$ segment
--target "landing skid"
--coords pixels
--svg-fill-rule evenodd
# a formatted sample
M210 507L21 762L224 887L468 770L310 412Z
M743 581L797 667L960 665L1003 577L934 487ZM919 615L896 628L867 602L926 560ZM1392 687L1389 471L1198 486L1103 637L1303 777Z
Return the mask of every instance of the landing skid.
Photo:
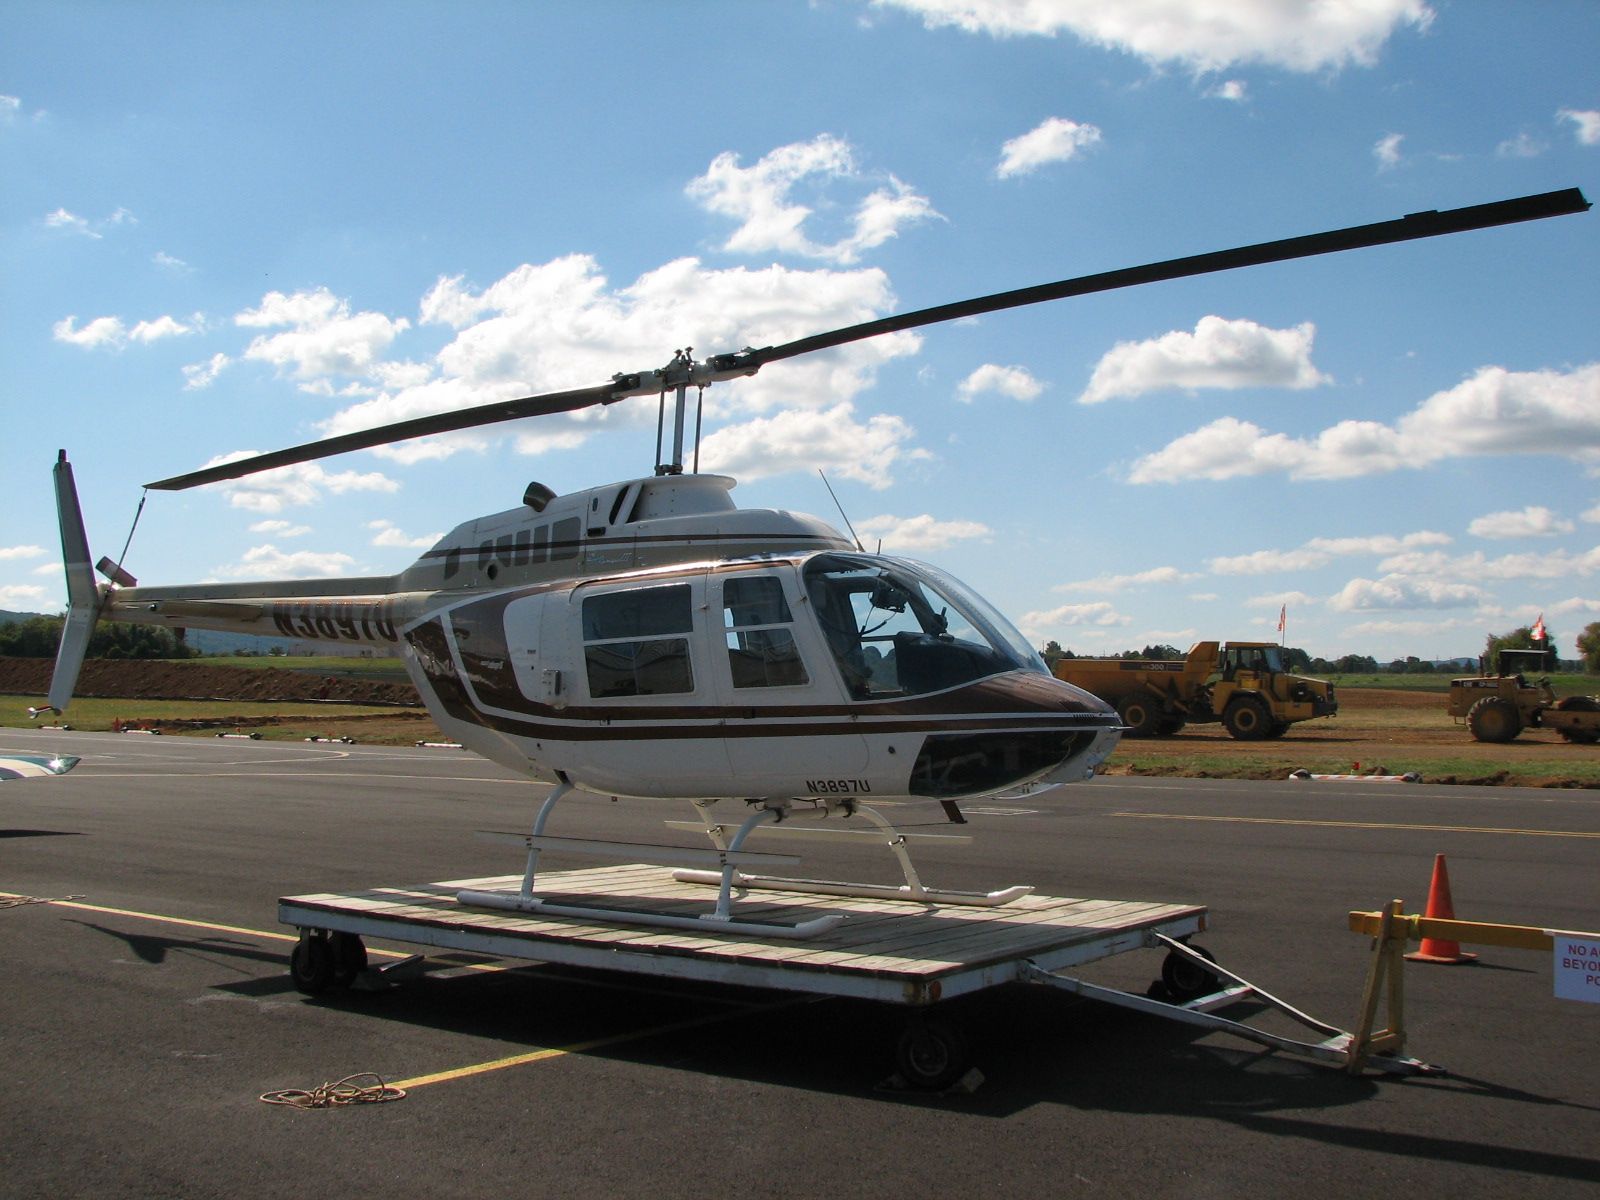
M719 850L736 851L753 829L765 826L775 831L817 833L881 841L894 855L906 881L903 886L880 885L750 874L734 868L717 872L689 869L674 870L675 881L752 890L772 890L871 899L902 900L914 903L998 907L1033 892L1031 885L1018 885L990 893L926 887L921 880L907 850L908 837L876 809L849 799L836 802L818 801L808 808L767 808L751 816L736 831L731 842L726 839L727 827L710 820L710 802L697 803L705 831ZM861 816L877 827L878 832L796 829L791 822L800 817L825 818L832 815ZM971 839L946 835L919 835L963 842Z
M671 928L807 940L847 919L845 914L830 914L792 923L741 918L734 915L735 891L768 890L938 905L998 907L1031 893L1031 886L1020 885L988 893L926 887L922 882L906 848L908 837L879 812L850 798L762 801L729 836L729 827L713 820L709 811L715 800L695 801L701 824L668 823L705 832L715 848L705 849L560 837L543 833L557 803L576 789L561 781L542 804L530 834L480 833L481 838L525 846L528 852L520 888L515 892L466 888L456 894L462 906ZM685 914L584 903L566 897L542 895L536 890L538 858L545 849L672 865L677 881L718 887L717 901L709 912ZM806 830L810 832L880 841L894 854L906 882L898 886L786 877L748 872L745 867L792 866L801 860L795 855L745 850L744 841L758 829L794 830L796 823L858 815L876 827L875 831ZM951 835L912 835L945 838Z

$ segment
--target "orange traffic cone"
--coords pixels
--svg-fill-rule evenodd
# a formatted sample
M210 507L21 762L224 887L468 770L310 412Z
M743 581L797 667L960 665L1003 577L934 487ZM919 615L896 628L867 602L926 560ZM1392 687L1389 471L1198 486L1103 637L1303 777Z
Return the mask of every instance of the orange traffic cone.
M1447 867L1444 854L1436 854L1425 914L1426 918L1455 920ZM1405 955L1406 960L1446 964L1457 964L1475 961L1478 955L1461 951L1458 941L1423 937L1419 950Z

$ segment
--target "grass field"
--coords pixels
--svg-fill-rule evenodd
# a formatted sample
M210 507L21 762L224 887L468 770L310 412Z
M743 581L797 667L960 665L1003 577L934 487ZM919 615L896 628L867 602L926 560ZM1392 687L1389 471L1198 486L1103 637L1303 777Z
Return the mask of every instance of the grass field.
M226 732L259 733L263 740L302 740L308 737L350 737L362 743L408 745L420 740L438 740L441 735L425 710L309 702L190 701L75 698L62 722L70 729L101 732L120 727L157 726L166 734L212 736ZM19 696L0 696L0 727L32 727L53 722L49 717L30 722L26 707L37 699Z

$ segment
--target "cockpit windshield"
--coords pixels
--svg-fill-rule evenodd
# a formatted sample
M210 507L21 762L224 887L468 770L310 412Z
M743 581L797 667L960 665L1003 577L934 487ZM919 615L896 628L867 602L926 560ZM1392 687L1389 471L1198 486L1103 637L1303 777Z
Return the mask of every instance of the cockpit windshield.
M921 694L950 688L1003 672L1025 670L1047 673L1044 663L1015 628L968 587L926 564L875 557L832 554L814 557L804 568L805 590L852 698L871 699Z

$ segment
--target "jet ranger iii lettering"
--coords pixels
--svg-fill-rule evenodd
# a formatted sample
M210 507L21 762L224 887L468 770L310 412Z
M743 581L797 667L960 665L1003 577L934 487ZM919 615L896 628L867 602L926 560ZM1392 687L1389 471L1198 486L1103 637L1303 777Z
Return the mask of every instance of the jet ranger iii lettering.
M1021 634L974 590L928 563L865 552L823 521L796 513L736 508L730 478L683 470L689 391L748 376L773 363L874 336L1071 296L1582 211L1590 205L1574 188L1107 272L905 313L773 346L696 358L685 349L659 370L617 375L607 384L442 413L202 469L146 485L159 491L188 488L396 441L655 395L673 398L670 450L651 475L561 496L533 483L517 507L463 523L395 577L142 587L119 565L100 560L108 584L96 584L66 452L54 468L70 606L47 707L66 708L93 624L101 619L399 646L412 679L441 730L466 747L554 789L536 819L521 895L468 897L471 902L535 909L533 866L554 804L571 791L693 801L720 856L722 891L713 919L728 921L729 886L757 880L737 870L743 839L757 826L805 816L862 815L885 831L908 882L893 894L951 902L1002 903L1018 890L972 896L923 888L891 827L860 798L938 800L956 822L961 800L1088 779L1117 743L1122 723L1109 704L1052 676ZM713 803L741 799L751 811L731 839L710 814Z

